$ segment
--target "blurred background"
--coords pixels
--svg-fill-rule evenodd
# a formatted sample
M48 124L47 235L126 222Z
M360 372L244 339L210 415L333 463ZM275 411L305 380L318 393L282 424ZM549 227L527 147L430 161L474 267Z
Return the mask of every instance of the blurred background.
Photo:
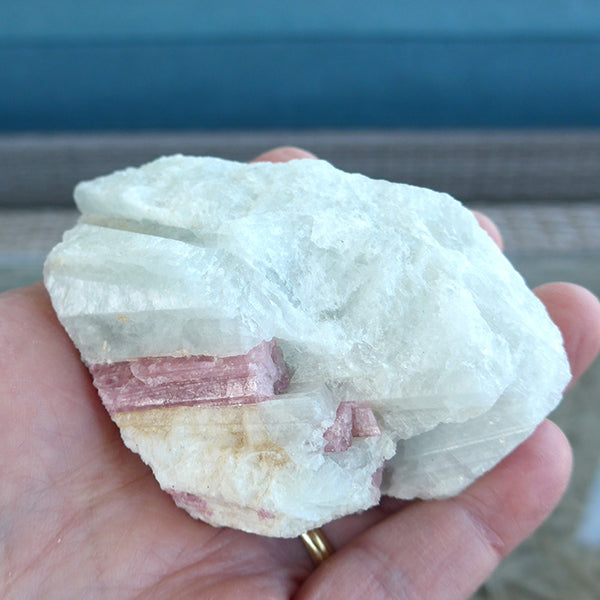
M443 190L492 217L504 233L507 254L532 287L548 280L571 280L600 293L600 4L597 0L453 0L423 0L419 2L306 0L302 3L166 0L83 2L72 0L0 1L0 291L40 280L44 256L76 219L71 192L76 182L170 153L207 154L244 161L276 145L301 145L343 169ZM600 599L600 369L597 363L554 414L575 446L575 473L567 496L547 524L506 561L475 597L479 599Z

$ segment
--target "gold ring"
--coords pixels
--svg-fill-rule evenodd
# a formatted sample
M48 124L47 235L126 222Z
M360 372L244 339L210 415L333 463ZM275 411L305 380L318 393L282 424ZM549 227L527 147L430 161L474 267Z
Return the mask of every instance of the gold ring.
M306 547L315 565L318 566L330 556L331 556L334 552L330 543L324 534L320 529L315 529L304 533L300 536Z

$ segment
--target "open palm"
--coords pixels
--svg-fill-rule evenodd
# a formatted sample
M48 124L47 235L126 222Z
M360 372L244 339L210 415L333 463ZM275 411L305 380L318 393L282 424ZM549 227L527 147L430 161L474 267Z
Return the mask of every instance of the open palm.
M385 499L378 508L339 520L324 527L337 552L316 570L300 540L266 538L194 521L162 492L148 468L122 444L118 430L104 410L79 355L55 317L42 285L0 294L0 597L23 599L148 598L253 598L467 598L488 575L502 558L547 517L564 490L570 473L570 448L559 430L548 421L510 456L456 499L407 503ZM537 291L563 333L575 378L594 360L600 344L600 306L587 290L567 284L548 284ZM299 150L281 149L260 157L266 161L308 156ZM494 226L480 216L481 224L495 237Z

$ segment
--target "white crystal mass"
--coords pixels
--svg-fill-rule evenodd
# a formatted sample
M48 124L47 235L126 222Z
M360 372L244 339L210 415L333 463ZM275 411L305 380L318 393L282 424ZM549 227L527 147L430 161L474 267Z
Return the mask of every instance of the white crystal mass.
M266 535L291 537L338 517L377 504L380 493L401 498L436 498L458 493L518 445L557 404L570 376L561 335L540 303L467 209L446 194L343 172L319 160L244 164L213 158L174 156L79 184L74 195L83 217L46 259L45 282L59 318L89 366L135 361L142 357L189 356L231 357L245 355L264 341L275 340L290 371L290 385L283 393L250 404L182 406L113 414L126 444L151 466L160 484L190 513L216 525L226 525ZM348 449L328 452L324 435L334 424L339 404L349 402L370 406L381 435L354 434Z

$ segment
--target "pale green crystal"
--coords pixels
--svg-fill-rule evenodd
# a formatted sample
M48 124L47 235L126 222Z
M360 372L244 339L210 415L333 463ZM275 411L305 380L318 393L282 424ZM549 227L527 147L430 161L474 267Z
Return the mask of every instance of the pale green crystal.
M291 370L293 393L324 389L334 401L369 401L385 434L400 444L384 478L384 492L401 497L450 495L459 491L522 441L559 400L570 374L560 334L537 299L466 208L446 194L341 172L322 160L297 160L282 164L258 163L249 165L216 159L176 156L79 184L74 195L83 217L46 259L45 280L58 316L88 363L117 361L145 356L200 354L223 356L244 354L263 340L276 339ZM274 439L278 437L276 423L265 417ZM374 463L390 454L382 448Z

